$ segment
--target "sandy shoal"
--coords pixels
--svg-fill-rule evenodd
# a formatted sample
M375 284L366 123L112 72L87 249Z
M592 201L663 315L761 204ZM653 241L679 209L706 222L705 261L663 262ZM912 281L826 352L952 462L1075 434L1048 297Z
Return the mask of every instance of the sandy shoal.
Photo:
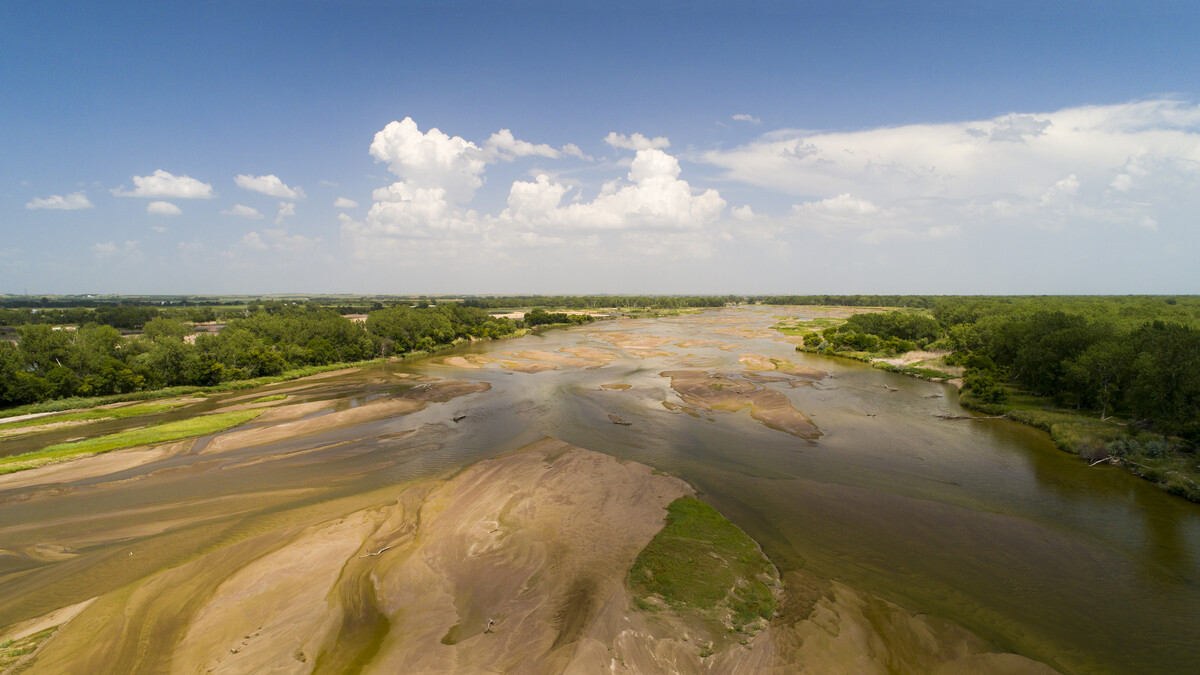
M819 380L829 376L826 371L797 364L787 359L774 358L755 354L746 353L739 356L739 362L744 365L747 369L755 371L775 371L812 380Z
M793 407L785 395L773 389L758 385L745 379L735 379L718 373L712 374L702 370L663 371L660 375L671 379L671 386L688 406L705 410L717 410L733 412L749 407L751 417L769 427L805 439L815 439L821 436L820 430L804 415Z
M229 432L216 437L201 449L201 454L222 452L233 449L265 444L339 428L411 413L421 409L431 402L444 402L459 396L486 391L491 387L486 383L475 383L446 380L420 384L395 396L376 400L360 406L319 416L281 421L279 417L268 417L268 412L258 419L260 423L245 429ZM278 409L281 415L297 412L287 408L300 408L309 404L299 404ZM323 402L317 405L328 407L331 403Z

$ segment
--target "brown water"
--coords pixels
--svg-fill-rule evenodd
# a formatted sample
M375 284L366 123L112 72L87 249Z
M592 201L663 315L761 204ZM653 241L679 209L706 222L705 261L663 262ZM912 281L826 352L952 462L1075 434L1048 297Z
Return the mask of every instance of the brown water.
M496 354L584 346L614 352L619 358L598 369L567 367L531 375L492 367L469 370L439 364L442 358L385 366L315 381L283 383L253 393L294 390L300 400L334 399L349 407L410 387L395 371L489 383L492 390L459 398L404 416L218 454L186 454L98 478L0 491L0 562L0 627L131 584L148 575L267 532L330 517L394 498L396 484L443 475L545 436L648 464L681 477L757 540L783 571L802 568L894 601L912 611L954 620L1002 648L1039 659L1067 672L1191 672L1200 660L1200 509L1116 468L1088 465L1056 449L1042 432L1002 420L942 420L936 414L964 415L953 388L886 373L856 362L799 354L776 333L735 334L748 328L766 329L785 309L729 309L673 318L617 321L467 347L454 354ZM742 412L691 415L663 407L663 401L680 402L661 371L684 368L742 374L738 356L747 353L785 358L832 373L811 386L796 378L765 384L785 394L823 432L818 440L805 440L765 427ZM673 354L638 358L596 337L617 332L738 344L738 348L662 346ZM122 420L42 435L37 444L119 429L132 423ZM240 391L163 415L164 420L218 407ZM600 387L616 383L632 385L623 391ZM633 424L614 425L610 412Z

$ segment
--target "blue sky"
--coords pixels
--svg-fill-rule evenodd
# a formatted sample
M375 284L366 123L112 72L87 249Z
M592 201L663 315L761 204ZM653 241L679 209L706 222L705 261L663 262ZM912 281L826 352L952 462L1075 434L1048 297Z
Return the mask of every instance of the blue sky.
M233 293L309 292L418 293L737 293L884 292L907 293L1196 293L1200 182L1199 11L1193 3L995 2L334 2L85 3L8 1L0 14L0 293Z

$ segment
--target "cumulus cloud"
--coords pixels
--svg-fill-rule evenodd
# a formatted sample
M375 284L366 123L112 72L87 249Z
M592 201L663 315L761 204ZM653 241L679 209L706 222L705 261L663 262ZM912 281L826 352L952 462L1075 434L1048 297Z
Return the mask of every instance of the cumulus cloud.
M1200 180L1200 107L1174 100L1162 99L1115 105L1072 108L1046 113L1010 114L991 119L938 124L922 124L844 132L814 132L786 129L766 133L746 145L701 153L700 159L723 169L725 178L802 198L800 209L789 214L797 224L802 216L832 224L837 209L872 204L875 212L840 213L843 222L882 230L899 227L912 232L958 232L960 228L993 226L1048 227L1100 224L1142 228L1147 217L1161 226L1170 211L1177 222Z
M243 175L236 175L235 182L239 187L281 199L293 200L303 198L304 194L302 189L298 187L293 188L288 186L279 178L273 174L260 176Z
M659 137L649 138L640 133L634 133L628 136L614 132L610 132L604 139L606 143L615 148L622 149L626 149L638 151L642 150L666 148L670 146L669 140L665 137Z
M510 129L502 129L492 134L484 143L484 149L496 157L501 158L510 158L530 156L541 156L549 158L557 158L561 156L560 151L546 144L535 144L515 138Z
M231 208L219 212L223 215L228 215L253 219L261 219L265 216L255 208L241 204L237 204Z
M161 234L167 232L168 228L162 225L150 225L150 229L157 233Z
M78 210L92 208L94 206L83 192L75 192L64 196L54 195L44 198L35 198L25 204L25 209Z
M332 204L336 208L356 208L360 205L355 201L344 197L340 197Z
M449 199L456 202L467 201L482 184L482 177L489 155L476 144L457 136L451 137L434 127L423 134L411 118L407 117L402 121L393 121L376 134L370 148L370 153L377 161L386 162L390 171L413 188L439 188L445 190Z
M761 124L761 119L755 117L748 114L735 114L731 116L731 120L748 122L752 124L759 125Z
M278 214L274 222L277 225L281 224L285 218L291 217L295 215L295 204L291 202L280 202Z
M111 191L113 195L124 197L164 198L180 198L187 199L202 198L206 199L214 197L211 185L185 175L177 176L161 169L148 176L133 176L134 189L127 191L122 186Z
M515 182L510 191L507 209L500 215L501 219L532 226L586 230L674 229L683 230L699 228L716 220L727 204L715 189L694 196L690 185L679 177L681 171L677 159L659 149L644 149L637 152L626 178L628 182L613 181L605 184L595 200L560 206L563 197L571 187L550 180L546 175L539 175L534 182Z
M714 237L704 230L718 222L727 204L716 190L695 191L682 177L678 160L662 150L668 139L610 134L608 141L615 146L637 150L625 175L605 182L590 200L584 197L583 191L540 172L530 181L512 182L506 206L499 214L481 214L466 205L482 182L487 165L528 156L555 158L568 155L589 159L574 144L557 148L520 141L504 128L480 144L433 129L423 133L410 118L389 124L375 138L370 152L402 180L372 191L373 204L361 220L340 213L341 236L359 257L380 259L451 260L460 263L464 255L496 254L509 250L566 245L606 237L634 254L665 248L672 256L712 254Z
M155 201L149 203L147 207L147 213L156 215L177 216L183 213L179 207L169 202L163 201Z

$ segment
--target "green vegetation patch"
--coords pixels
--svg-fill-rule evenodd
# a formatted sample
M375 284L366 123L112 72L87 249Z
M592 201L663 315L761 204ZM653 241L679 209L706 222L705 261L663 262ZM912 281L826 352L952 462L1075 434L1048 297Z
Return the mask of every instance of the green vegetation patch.
M651 607L650 598L657 598L675 610L693 610L732 626L735 631L742 631L761 620L769 620L775 611L776 599L771 587L778 583L775 569L752 539L709 505L693 497L683 497L669 504L666 525L637 557L628 577L638 607Z
M194 418L161 424L78 441L55 444L41 450L8 457L0 457L0 474L6 474L68 459L99 454L130 447L158 444L215 433L244 423L260 415L263 410L250 410L199 416Z
M817 317L806 320L787 318L772 326L773 329L788 335L805 335L843 324L846 320L824 317Z
M17 640L9 639L0 642L0 672L8 672L8 669L25 656L35 651L40 645L57 631L58 627L56 626Z
M248 403L254 404L277 401L283 400L287 398L287 394L281 394L266 395L252 400Z
M873 367L926 380L935 380L952 379L955 375L937 369L913 365L903 366L899 366L884 362L874 362Z
M171 401L171 402L126 406L114 408L95 409L59 415L52 415L0 424L0 431L4 431L66 422L86 422L110 419L116 419L153 414L191 403L191 401Z

